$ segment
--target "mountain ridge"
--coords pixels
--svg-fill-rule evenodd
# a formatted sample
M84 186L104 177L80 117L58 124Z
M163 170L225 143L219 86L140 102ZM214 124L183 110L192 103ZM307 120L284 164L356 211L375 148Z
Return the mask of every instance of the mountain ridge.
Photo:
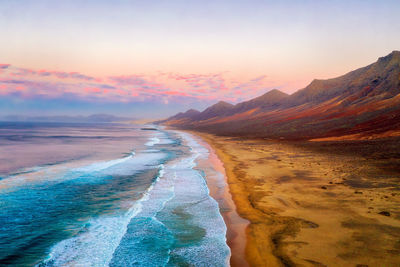
M367 134L389 131L400 132L400 51L394 51L389 54L379 58L376 62L334 78L326 79L314 79L310 84L290 95L284 93L276 89L271 90L260 96L234 105L221 101L199 113L180 121L169 118L162 123L179 128L197 130L222 135L227 135L287 139L310 139L357 134Z

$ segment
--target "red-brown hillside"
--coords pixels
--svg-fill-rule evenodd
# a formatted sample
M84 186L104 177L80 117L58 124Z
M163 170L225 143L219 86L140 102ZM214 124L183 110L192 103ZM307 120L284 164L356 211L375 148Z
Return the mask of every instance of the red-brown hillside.
M394 51L374 63L336 78L325 80L314 80L306 87L291 95L287 95L277 90L273 90L257 98L234 105L224 102L220 102L208 108L202 112L193 112L183 118L176 115L164 121L164 124L186 129L193 129L223 135L236 135L253 137L299 139L305 139L322 138L353 135L378 137L389 132L395 134L400 133L400 51Z

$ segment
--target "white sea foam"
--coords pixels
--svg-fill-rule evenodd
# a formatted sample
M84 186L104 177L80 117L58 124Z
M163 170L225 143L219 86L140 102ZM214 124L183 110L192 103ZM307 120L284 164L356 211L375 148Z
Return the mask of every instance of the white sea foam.
M154 146L156 144L160 143L160 139L156 137L153 137L144 145L149 146Z
M136 217L149 219L145 229L137 228L133 224L129 231L136 231L128 234L121 246L129 246L128 252L121 247L121 251L116 251L112 266L122 266L126 263L134 263L139 266L170 266L168 262L172 254L178 255L194 266L207 266L211 263L215 266L229 266L230 250L226 243L226 227L216 201L210 197L208 188L204 179L199 170L194 169L198 157L208 157L208 150L196 142L190 135L182 133L174 133L179 135L190 148L190 153L165 165L163 178L158 181L150 193L148 199L142 202L143 207ZM185 229L184 224L177 228L173 225L182 223L175 213L184 212L192 219L186 219L191 226L197 226L205 230L205 235L200 242L183 246L174 247L173 236L186 235L192 230ZM142 236L150 234L160 236L153 236L149 240L159 240L166 243L162 250L168 249L169 253L155 251L151 248L146 248L148 239ZM166 241L170 238L166 231L172 235L171 243ZM165 231L160 231L161 226ZM167 228L172 225L172 229Z
M124 214L120 216L100 216L99 218L93 219L89 222L89 226L87 230L77 236L64 240L58 243L52 248L48 259L37 266L108 266L112 258L113 253L120 243L127 230L127 227L132 218L142 211L143 207L143 203L149 199L149 193L154 189L154 183L143 194L142 198L132 203L131 208ZM157 178L155 184L164 174L164 167L161 163Z
M90 165L78 168L76 168L73 170L80 172L87 172L100 171L109 168L113 166L127 161L131 159L132 159L135 154L135 152L130 152L132 153L128 156L118 159L108 161L98 162L91 164Z
M39 183L43 181L53 181L57 180L64 181L75 179L86 173L99 173L111 168L116 169L115 167L124 163L128 163L131 167L129 168L125 168L125 170L133 171L132 169L143 165L143 163L150 164L158 160L163 154L158 155L154 153L151 155L141 155L138 157L134 157L136 152L131 152L129 156L118 159L111 160L92 163L81 167L76 167L71 163L56 165L34 167L29 169L29 171L22 172L15 175L11 175L6 177L0 181L0 189L17 190L19 186L25 186L30 183Z
M197 266L206 266L213 262L215 266L229 266L230 250L226 243L226 232L227 228L219 211L218 204L209 194L209 190L207 186L204 178L198 170L193 169L196 165L197 158L208 158L208 151L205 147L201 145L187 133L177 132L184 139L186 144L190 147L192 155L184 159L178 164L174 168L177 174L174 203L171 200L172 207L181 205L190 207L190 209L185 208L185 211L192 215L191 223L200 227L206 230L205 236L200 244L182 247L174 250L173 253L177 254L191 262Z
M149 218L161 226L167 228L164 219L168 221L172 218L165 218L169 214L173 215L175 209L182 209L187 213L191 215L190 224L200 227L206 231L205 236L200 243L178 248L167 248L170 254L178 255L195 266L208 266L212 261L215 266L228 266L230 253L229 248L226 243L226 226L219 211L217 202L211 198L204 178L198 170L194 169L198 157L208 157L208 150L196 142L188 133L173 132L182 138L190 149L190 154L160 166L159 174L157 178L147 190L139 201L132 202L132 206L125 214L118 216L103 216L91 220L87 230L76 236L58 243L52 248L49 259L45 261L44 266L108 266L112 261L118 247L124 245L121 241L127 233L128 226L133 218ZM150 149L144 153L139 153L134 157L124 161L114 161L114 164L98 165L102 173L122 174L137 169L144 168L149 162L153 163L164 157L163 153L156 153ZM151 262L154 251L143 252L143 248L134 242L129 244L131 249L126 257L128 262L143 263L146 267ZM145 144L150 147L157 143L174 143L166 134L161 132L150 141L154 141L151 145ZM159 261L161 267L167 265L170 257L164 255L163 259ZM185 231L185 229L168 229L166 231ZM162 231L159 238L166 238ZM138 233L146 235L146 233L138 229ZM135 249L142 250L135 254ZM164 218L159 216L162 211Z
M154 136L150 138L149 137L149 141L145 143L146 146L151 147L157 144L160 145L165 145L174 143L174 141L170 138L168 136L165 132L160 132L162 131L152 134L156 136Z
M79 167L75 167L72 163L64 164L60 164L48 166L38 166L24 169L15 174L9 175L0 179L0 189L16 190L18 186L26 185L28 183L40 183L41 181L60 180L64 181L74 179L85 173L98 173L111 168L114 173L118 167L118 165L125 163L129 163L129 168L125 165L117 170L118 174L128 173L133 174L132 172L134 168L140 169L143 165L152 164L158 160L161 154L155 153L160 151L153 149L149 149L143 152L148 152L147 156L143 153L132 162L136 152L132 151L128 156L122 158L106 161L95 162L90 164ZM168 144L172 142L163 132L156 132L155 135L159 137L151 137L145 145L151 147L157 144ZM162 156L166 156L163 153Z

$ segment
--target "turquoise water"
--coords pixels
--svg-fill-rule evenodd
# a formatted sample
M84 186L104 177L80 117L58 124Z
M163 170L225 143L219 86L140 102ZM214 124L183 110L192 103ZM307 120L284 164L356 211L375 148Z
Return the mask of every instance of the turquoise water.
M0 152L11 150L37 149L36 158L31 159L27 156L25 161L5 166L7 157L0 156L0 170L5 170L0 175L0 265L36 266L227 266L230 252L225 240L226 228L215 200L210 197L202 171L194 169L197 159L207 157L208 151L186 133L162 130L152 131L142 131L139 126L101 125L41 125L33 127L24 125L0 125ZM49 148L39 149L49 143L55 152ZM27 155L36 154L31 151Z

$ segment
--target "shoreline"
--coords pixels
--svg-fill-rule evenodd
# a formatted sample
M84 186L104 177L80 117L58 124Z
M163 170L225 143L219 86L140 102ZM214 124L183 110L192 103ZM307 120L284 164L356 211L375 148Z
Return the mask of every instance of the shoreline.
M399 143L383 142L366 144L357 142L335 143L317 143L313 142L291 143L218 136L191 131L194 136L198 136L210 146L221 161L226 173L229 190L239 215L250 222L246 230L246 244L244 256L249 266L367 266L396 266L400 261L400 250L398 246L398 238L400 234L400 171L399 167L400 157L395 157L391 150ZM391 164L387 160L390 156Z
M191 131L187 131L204 143L216 157L220 163L229 192L238 217L241 218L247 222L246 227L237 229L230 221L223 216L227 226L227 243L231 249L231 267L254 266L277 266L288 265L285 259L279 259L272 253L263 253L263 249L270 251L274 250L273 245L270 239L260 236L255 236L254 226L258 227L257 234L265 233L269 231L268 226L269 222L265 223L260 221L252 215L254 207L252 203L248 201L248 194L238 178L235 174L235 164L232 160L230 155L223 150L213 139L214 135L205 133ZM230 236L229 232L236 232L239 230L241 235L235 240L236 242L229 241ZM239 242L243 242L240 247Z
M225 169L223 163L219 158L213 147L203 137L198 134L193 132L189 132L197 142L206 147L209 152L208 158L206 161L198 160L198 167L205 171L207 185L209 189L210 196L216 200L220 208L220 212L223 218L227 228L226 237L226 242L231 251L230 260L230 266L236 266L245 267L249 266L245 254L245 250L247 241L246 230L250 222L239 215L237 208L231 194ZM206 164L211 164L217 172L223 176L223 180L219 177L208 172Z

